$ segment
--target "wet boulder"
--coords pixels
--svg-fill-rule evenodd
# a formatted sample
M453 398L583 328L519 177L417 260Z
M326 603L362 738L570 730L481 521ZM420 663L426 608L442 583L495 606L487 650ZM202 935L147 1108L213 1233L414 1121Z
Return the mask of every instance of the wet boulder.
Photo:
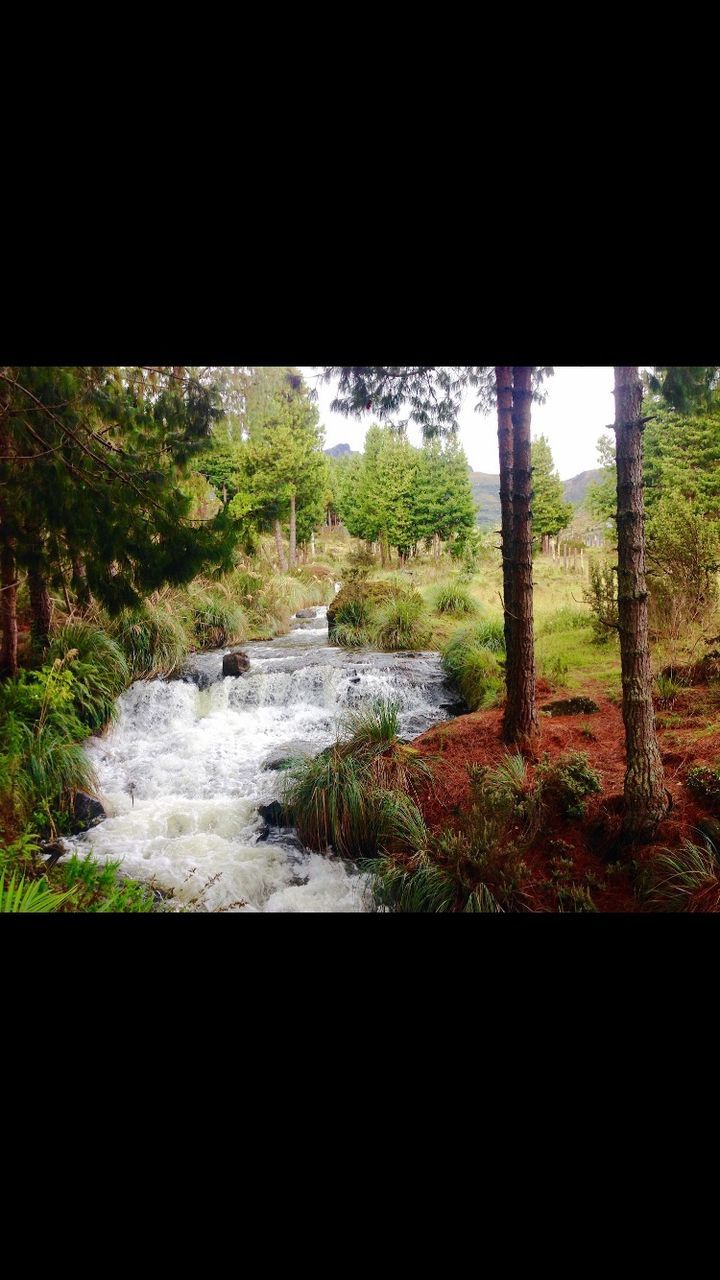
M223 677L233 676L239 676L247 672L250 667L250 660L245 652L237 651L224 655L222 670Z
M299 619L316 619L316 608L307 608L305 609L298 610L295 616Z
M270 827L277 827L286 825L286 814L283 805L278 801L273 801L268 804L258 806L258 812L263 821Z
M73 815L78 832L94 826L98 822L106 817L105 809L98 799L78 790L75 795L73 807Z

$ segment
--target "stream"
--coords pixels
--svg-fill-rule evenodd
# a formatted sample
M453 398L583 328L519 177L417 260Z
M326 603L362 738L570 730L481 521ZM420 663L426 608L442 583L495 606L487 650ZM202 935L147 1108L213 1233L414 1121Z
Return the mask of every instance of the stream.
M393 698L399 705L400 733L407 740L449 716L456 693L444 678L437 653L397 654L346 651L328 644L326 608L319 607L293 619L290 633L268 642L250 642L240 646L250 660L250 668L243 676L222 678L222 659L228 648L190 656L178 677L135 682L118 700L118 722L86 745L97 775L99 795L108 816L95 827L65 843L83 855L91 849L98 860L122 859L121 873L174 893L170 903L202 911L359 912L368 910L364 877L338 858L307 852L291 829L268 826L257 809L281 798L283 772L266 767L282 755L304 750L314 755L335 740L337 724L346 710L370 704L377 697Z

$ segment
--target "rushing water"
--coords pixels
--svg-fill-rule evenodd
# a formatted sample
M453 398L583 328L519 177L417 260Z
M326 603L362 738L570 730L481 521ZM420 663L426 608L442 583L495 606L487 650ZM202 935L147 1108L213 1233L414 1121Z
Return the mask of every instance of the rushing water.
M222 678L223 649L191 657L179 678L135 683L120 697L118 722L101 737L91 739L88 749L97 773L100 795L109 817L69 843L81 853L91 848L99 860L122 858L122 873L174 892L173 901L209 911L365 911L364 879L338 859L306 852L290 829L268 828L257 808L281 797L282 773L264 767L287 748L315 754L334 740L338 720L346 709L366 705L381 695L399 703L401 735L409 739L445 717L454 694L444 679L437 654L350 653L328 645L326 610L319 607L309 619L296 619L288 636L242 646L252 663L245 676Z

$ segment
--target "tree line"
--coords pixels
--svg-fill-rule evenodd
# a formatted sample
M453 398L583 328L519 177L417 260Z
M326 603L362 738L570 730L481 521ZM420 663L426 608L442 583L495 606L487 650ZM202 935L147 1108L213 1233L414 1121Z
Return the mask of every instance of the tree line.
M401 564L423 544L438 554L440 543L449 541L462 546L476 526L476 512L465 454L455 439L427 441L422 448L415 448L402 433L373 424L367 431L363 453L331 460L332 510L353 536L378 547L383 567L390 561L392 549L396 550Z

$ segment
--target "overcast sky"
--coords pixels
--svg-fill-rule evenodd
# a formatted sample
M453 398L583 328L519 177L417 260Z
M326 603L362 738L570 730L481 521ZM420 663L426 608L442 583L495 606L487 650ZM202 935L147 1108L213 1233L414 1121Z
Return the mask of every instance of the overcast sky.
M547 404L532 407L532 435L544 434L549 441L556 466L563 481L597 466L596 443L604 428L614 420L613 367L556 367L554 376L546 381ZM475 412L471 393L467 398L460 415L460 435L469 463L474 470L497 474L498 468L496 419L494 415L485 416ZM301 371L309 385L318 388L321 419L326 431L326 448L345 441L353 450L362 451L366 431L374 420L372 410L358 418L346 418L331 413L329 407L336 390L332 385L320 385L316 370L305 366ZM420 429L411 425L408 434L414 444L420 444Z

